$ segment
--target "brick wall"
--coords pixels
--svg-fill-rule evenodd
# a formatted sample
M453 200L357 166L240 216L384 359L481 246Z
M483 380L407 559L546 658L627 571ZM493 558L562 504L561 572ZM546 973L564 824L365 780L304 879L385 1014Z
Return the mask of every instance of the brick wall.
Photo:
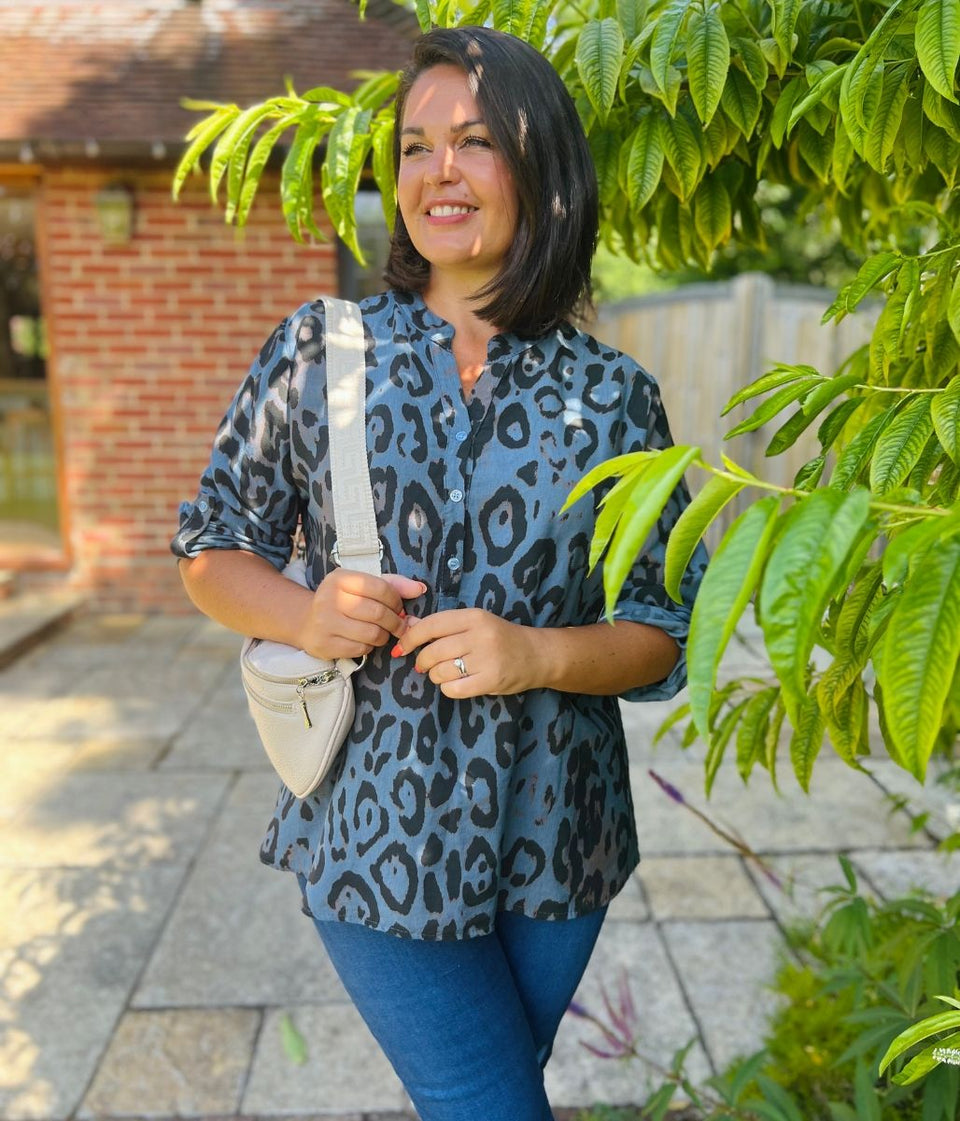
M168 546L180 500L194 495L215 428L240 379L268 333L282 317L315 293L336 292L336 257L333 245L298 247L287 234L280 215L275 182L266 182L244 232L226 227L199 182L172 204L169 173L113 174L63 170L44 173L39 217L41 285L52 350L50 376L61 462L62 527L69 550L69 585L89 591L94 608L189 611ZM100 186L119 179L135 188L135 235L126 246L104 245L98 228L94 197Z

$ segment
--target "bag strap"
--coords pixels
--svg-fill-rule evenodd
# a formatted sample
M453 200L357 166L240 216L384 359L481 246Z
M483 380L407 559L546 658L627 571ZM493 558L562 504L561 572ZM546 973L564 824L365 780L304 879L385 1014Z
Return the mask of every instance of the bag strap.
M382 546L378 535L368 463L366 442L365 349L363 323L359 307L354 303L330 297L323 297L326 324L325 339L326 354L328 431L334 519L337 537L331 557L339 566L381 575Z

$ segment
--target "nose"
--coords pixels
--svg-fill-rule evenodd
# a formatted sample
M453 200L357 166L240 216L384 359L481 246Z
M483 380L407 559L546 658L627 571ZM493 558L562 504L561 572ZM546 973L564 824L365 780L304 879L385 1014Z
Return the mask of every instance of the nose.
M458 181L459 177L459 171L457 163L455 148L451 145L438 145L431 155L425 178L429 182L436 185Z

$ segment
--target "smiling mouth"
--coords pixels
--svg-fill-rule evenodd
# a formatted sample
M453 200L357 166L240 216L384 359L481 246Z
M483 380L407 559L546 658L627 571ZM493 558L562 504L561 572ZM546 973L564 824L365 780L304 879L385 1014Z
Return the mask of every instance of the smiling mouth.
M432 217L448 217L471 214L476 211L477 207L465 206L459 206L444 205L431 208L426 213Z

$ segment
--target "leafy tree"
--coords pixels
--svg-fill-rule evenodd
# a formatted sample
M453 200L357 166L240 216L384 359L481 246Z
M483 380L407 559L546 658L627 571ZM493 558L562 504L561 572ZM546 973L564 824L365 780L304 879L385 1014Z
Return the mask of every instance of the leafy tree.
M956 73L960 50L960 0L573 0L479 0L475 7L452 0L416 0L421 27L485 22L527 39L551 60L577 102L597 164L604 241L613 251L669 269L706 268L729 246L764 249L761 182L790 186L801 214L835 218L844 244L862 263L823 318L840 319L876 290L885 302L871 341L832 372L781 364L734 396L727 409L750 402L755 411L728 433L733 436L779 420L766 454L779 455L815 423L821 449L788 488L773 486L725 457L720 468L703 462L695 446L622 457L588 474L570 498L574 501L613 476L598 521L590 563L604 558L604 580L609 604L677 479L693 466L710 476L670 538L666 576L672 594L697 541L725 505L740 491L759 495L732 524L712 560L695 610L689 644L690 690L688 741L697 733L707 742L708 787L731 743L744 779L759 762L774 778L779 742L788 736L792 767L805 790L824 739L854 768L868 749L871 714L875 711L886 751L920 780L935 748L954 745L960 719L960 203L960 111ZM323 87L246 108L207 104L176 175L175 194L208 148L211 195L226 181L226 220L244 223L272 147L292 131L282 175L282 210L292 236L322 236L314 217L313 160L322 143L321 201L337 233L359 257L352 200L369 158L390 221L394 208L391 101L398 75L369 75L349 94ZM721 655L750 601L754 601L775 678L716 682Z

